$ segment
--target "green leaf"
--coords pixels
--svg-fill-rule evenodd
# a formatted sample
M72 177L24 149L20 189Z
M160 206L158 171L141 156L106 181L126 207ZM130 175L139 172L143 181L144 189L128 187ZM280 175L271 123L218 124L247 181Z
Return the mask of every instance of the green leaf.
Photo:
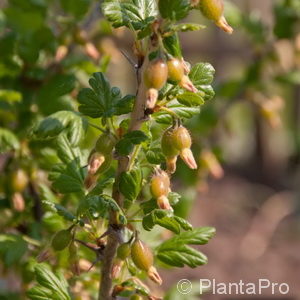
M182 267L185 265L189 266L193 268L207 263L207 259L204 254L188 246L189 245L202 245L207 243L209 239L211 239L215 233L215 229L211 227L201 227L193 230L184 232L166 241L160 245L157 249L157 257L163 262L171 266Z
M26 294L30 299L35 300L48 300L52 298L52 291L49 290L41 286L34 286L33 288L29 289L26 293Z
M84 199L81 202L78 209L78 215L82 215L86 213L87 213L92 216L96 219L100 217L109 219L109 212L112 211L119 213L118 214L119 221L122 225L127 223L126 218L122 210L119 206L114 199L107 195L102 195L98 196L88 196Z
M118 101L115 106L115 115L121 115L130 113L133 109L135 98L135 96L131 95L127 95Z
M121 173L119 180L119 189L121 193L125 196L125 198L131 202L135 200L140 192L141 188L142 180L142 174L141 169L135 168L133 168L133 169L127 172L125 172Z
M293 70L288 72L287 72L278 76L276 76L276 80L278 80L280 82L290 84L299 85L300 83L300 70Z
M175 112L179 117L184 119L188 119L200 113L200 111L199 107L187 107L180 104L172 104L168 106L168 108ZM153 116L154 116L157 123L168 124L172 124L172 116L168 113L164 111L160 111L160 112L154 114Z
M39 264L35 266L35 271L36 279L39 285L51 291L52 293L52 299L71 300L71 298L68 292L65 281L61 281L48 267L46 264Z
M181 197L181 195L175 192L171 192L168 194L168 198L171 205L176 205L179 201Z
M178 216L174 216L174 218L178 224L179 224L181 228L187 231L188 230L192 230L193 228L193 226L186 220Z
M54 189L61 193L67 194L68 193L79 193L84 191L84 185L83 187L84 179L84 173L82 167L81 169L78 160L74 160L66 165L58 165L54 166L49 176L49 180L53 181L52 185Z
M180 232L180 228L184 229L185 230L190 230L192 229L192 225L183 219L179 217L173 215L173 213L169 211L160 209L155 209L149 214L144 217L142 222L144 229L148 231L152 230L155 225L159 225L172 231L175 233L179 234Z
M51 210L55 212L59 215L62 216L65 220L75 223L77 219L75 215L74 215L66 209L66 208L59 204L51 202L47 200L43 200L42 202L48 206Z
M0 92L0 101L2 101L10 103L16 103L21 102L22 98L22 94L20 92L12 90L7 90L1 89Z
M68 111L69 110L73 110L73 105L71 101L65 97L61 97L68 94L75 88L76 77L72 74L58 74L47 80L45 80L43 86L39 89L37 97L37 104L40 110L43 114L48 115L57 111L64 110ZM40 49L37 50L40 51Z
M149 296L150 292L150 291L146 286L139 284L137 281L130 279L127 280L121 283L121 286L126 288L124 292L131 291L132 293L136 293L137 292L142 295L147 296ZM120 296L124 296L125 297L129 295L123 295L121 292Z
M192 67L190 74L189 75L189 76L195 86L199 91L204 92L203 98L205 101L209 100L214 97L214 93L213 89L210 84L212 83L214 76L215 71L212 65L208 63L199 63Z
M58 157L62 160L61 161L67 164L72 162L73 161L78 158L81 158L81 152L79 148L77 147L72 146L70 142L65 134L60 134L57 139L56 144L56 148Z
M102 5L102 10L106 18L111 22L114 27L126 26L130 28L132 26L135 30L139 30L144 28L153 21L157 14L157 8L155 0L126 0L124 1L114 0L112 1L105 1Z
M198 93L194 93L187 91L185 92L177 95L177 101L182 104L189 107L198 106L200 106L204 104L203 95L203 93L199 92Z
M199 91L204 93L203 100L206 101L211 100L215 95L215 93L212 86L210 85L201 85L203 86L198 86L198 89Z
M178 33L175 33L163 39L164 46L168 53L175 57L180 58L182 57L180 41L179 40Z
M196 87L203 85L208 85L212 83L214 76L215 70L211 64L207 63L199 63L192 67L190 74L189 72L189 76L192 81Z
M81 140L84 136L87 128L87 123L86 119L81 116L77 113L70 111L59 111L49 116L37 124L33 130L33 134L36 138L41 139L45 139L52 138L56 137L63 132L65 133L68 139L73 146L76 146Z
M4 128L0 128L0 154L12 150L18 150L20 147L19 141L13 132L9 130Z
M88 195L90 196L99 195L103 193L103 190L114 183L114 178L105 178L97 182L96 186L90 191Z
M190 8L190 1L188 0L159 0L159 9L160 13L163 18L168 19L175 21L177 21L186 17Z
M129 155L132 151L134 147L134 145L137 145L145 141L149 138L144 132L137 130L128 133L124 135L122 139L117 143L115 147L117 152L121 155Z
M1 234L0 237L0 253L3 258L3 260L4 264L8 267L16 263L19 263L24 254L26 253L27 249L27 244L21 236L13 234Z
M182 233L179 235L172 238L164 243L165 244L171 245L171 244L180 242L181 243L195 245L202 245L207 243L215 234L215 228L211 227L199 227L201 228L196 228L191 231L187 231Z
M160 164L165 161L165 157L162 152L161 147L153 147L155 148L151 148L147 151L146 156L147 159L150 164L154 164L156 165Z
M171 30L174 31L180 31L184 32L189 31L197 31L205 28L206 26L194 23L184 23L180 24L176 24L171 26Z
M81 18L87 13L89 8L92 1L93 0L75 0L77 1L71 0L60 0L60 3L62 7L64 10L65 11L73 15L77 18L76 19Z
M183 267L186 265L192 268L196 268L198 266L203 265L207 263L207 257L202 253L190 247L183 244L173 244L171 248L165 247L160 247L159 252L158 250L157 258L163 262L171 266L178 267Z
M85 88L81 90L78 96L78 100L80 104L79 111L84 114L93 118L107 117L111 117L114 115L118 115L125 114L130 112L133 106L134 96L129 95L122 98L120 90L116 87L111 88L110 84L104 74L100 72L92 74L93 76L89 81L91 88Z

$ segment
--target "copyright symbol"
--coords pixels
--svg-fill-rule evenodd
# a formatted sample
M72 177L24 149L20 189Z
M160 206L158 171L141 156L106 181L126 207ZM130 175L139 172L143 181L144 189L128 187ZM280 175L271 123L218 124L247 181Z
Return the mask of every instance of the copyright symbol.
M177 284L177 288L178 292L184 295L185 295L189 294L192 290L192 285L191 281L190 281L187 279L181 279Z

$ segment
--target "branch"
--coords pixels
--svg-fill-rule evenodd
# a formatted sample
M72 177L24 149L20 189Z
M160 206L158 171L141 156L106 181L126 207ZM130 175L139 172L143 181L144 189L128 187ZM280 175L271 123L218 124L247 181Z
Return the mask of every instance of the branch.
M119 241L113 234L109 234L107 242L107 245L105 249L101 273L101 280L99 288L99 295L98 300L112 300L112 280L111 273L113 262L119 242ZM136 99L133 111L131 115L131 121L128 132L139 130L143 122L146 120L144 112L145 112L145 100L146 90L144 86L142 76L144 67L147 62L143 61L142 65L137 71L137 76L138 86L137 90ZM121 173L128 171L130 161L131 154L128 156L123 156L118 159L118 166L116 174L116 179L115 183L113 187L113 191L112 195L114 199L120 207L123 207L123 198L122 194L118 191L118 179ZM116 216L117 218L116 212L111 212L110 219L110 225L117 224Z

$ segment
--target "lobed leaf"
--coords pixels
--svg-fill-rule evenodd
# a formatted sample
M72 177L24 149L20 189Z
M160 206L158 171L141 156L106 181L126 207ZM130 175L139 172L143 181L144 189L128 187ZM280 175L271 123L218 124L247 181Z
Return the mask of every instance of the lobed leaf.
M18 139L15 134L11 131L7 129L3 128L0 128L0 154L12 150L17 150L21 147L20 146Z
M168 106L168 108L175 112L179 117L184 119L188 119L200 113L200 111L199 107L187 107L183 105L179 104L172 104ZM168 113L164 111L160 111L160 112L154 114L154 115L156 122L164 124L172 124L172 116Z
M130 171L121 173L119 181L119 189L121 193L125 196L125 198L131 202L135 200L140 192L142 183L142 178L143 180L141 169L135 168L131 170Z
M187 91L181 94L178 94L176 98L178 102L188 107L199 106L200 106L204 104L203 95L205 93L197 92L199 93L194 93Z
M89 195L84 199L82 200L79 206L78 211L78 215L82 215L87 213L97 219L98 218L100 217L105 218L109 218L109 213L110 211L114 211L118 213L119 222L122 224L126 224L127 222L126 218L122 210L113 198L107 195L93 196L89 196Z
M104 189L113 184L114 182L114 178L108 177L110 178L105 178L97 182L96 186L90 191L88 195L90 196L94 196L102 194Z
M52 185L54 189L61 193L67 194L68 193L79 193L84 191L84 174L82 169L79 164L78 159L76 159L66 165L58 165L54 166L49 176L49 180L53 181Z
M177 21L187 16L188 12L190 9L190 1L188 0L160 0L159 3L159 11L162 17L166 19L169 19L173 21Z
M65 281L61 281L48 267L46 264L39 264L35 266L35 271L36 279L39 285L51 291L52 293L52 299L68 300L72 300L68 292ZM37 290L40 292L41 290L42 289Z
M80 104L79 111L84 114L93 118L107 117L111 117L114 115L118 115L125 114L129 113L132 109L135 97L131 95L128 95L122 98L120 89L116 87L111 88L110 84L104 74L100 72L92 74L94 75L89 81L91 88L85 88L80 91L78 96L78 100Z
M155 225L159 225L174 232L175 233L179 234L180 232L180 228L181 228L185 230L190 230L192 229L192 225L185 220L177 216L174 216L172 212L167 210L158 209L154 209L150 214L146 215L143 219L142 223L145 230L149 231L152 230Z
M171 247L169 248L163 247L165 248L160 248L158 252L157 257L159 259L163 262L171 266L178 267L183 267L186 265L192 268L196 268L198 266L203 265L207 263L207 257L202 253L190 247L183 244L175 244Z
M112 1L105 1L102 5L102 10L106 18L111 22L114 27L126 26L130 28L132 27L136 30L140 30L146 28L148 24L152 23L154 19L157 15L157 8L155 0L126 0L124 1L114 0Z
M183 267L185 264L193 268L207 263L207 259L204 254L188 246L189 245L202 245L207 243L209 239L213 237L215 233L215 229L211 227L200 227L202 228L197 228L190 231L183 232L175 236L161 244L157 249L157 256L160 260L169 265L179 267Z
M123 155L129 155L132 151L134 147L134 145L137 145L145 141L149 138L145 133L139 130L137 130L128 133L124 135L122 139L117 143L115 147L118 154Z
M65 133L68 139L73 146L78 145L81 140L84 136L87 128L87 123L86 119L79 115L78 113L70 111L60 111L51 115L44 119L35 126L32 132L35 137L39 139L44 139L53 138L59 136L63 132Z
M75 215L74 215L66 209L66 208L59 204L55 203L52 202L47 200L43 200L43 203L47 205L49 207L59 215L63 217L66 220L72 222L76 222L77 219Z
M24 239L20 236L15 234L1 234L0 237L0 253L3 258L3 263L4 261L5 266L10 266L16 263L19 263L24 254L26 253L27 249L27 244Z

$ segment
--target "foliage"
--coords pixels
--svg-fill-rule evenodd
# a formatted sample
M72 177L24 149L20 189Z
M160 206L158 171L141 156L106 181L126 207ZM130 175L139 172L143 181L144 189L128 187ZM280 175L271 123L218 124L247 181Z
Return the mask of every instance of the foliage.
M185 32L203 30L205 25L185 22L190 12L200 15L196 1L181 0L163 1L145 0L101 1L101 14L97 0L68 0L30 1L9 0L0 12L0 164L0 206L3 216L1 221L0 252L4 269L12 268L29 289L17 292L20 299L25 293L29 299L78 299L86 292L93 299L108 299L113 295L128 298L135 294L151 297L154 293L139 280L147 276L158 284L161 280L159 273L153 265L164 267L197 267L207 263L207 257L198 249L215 235L215 229L211 227L194 227L186 218L187 203L178 186L169 182L175 175L188 185L203 183L209 175L219 178L224 174L220 162L222 157L214 138L228 121L226 113L241 100L251 105L251 109L273 127L280 125L281 102L273 93L273 87L299 84L299 71L296 64L285 68L277 55L277 40L284 39L294 41L300 13L298 0L274 2L275 27L271 28L255 14L247 14L228 2L225 14L230 24L245 34L253 50L253 60L243 66L243 76L214 83L215 68L209 63L200 61L192 66L184 59L180 39ZM113 41L121 37L124 27L134 38L135 72L137 79L136 95L126 94L112 84L116 80L106 71L118 50ZM171 59L178 59L180 80L160 78L164 86L159 90L147 83L144 76L148 66L158 61L164 64ZM130 256L121 262L115 254L119 244L131 244L140 240L151 245L154 259L149 251L150 267L141 271ZM161 150L161 138L168 128L175 129L184 126L189 127L188 142L176 141L172 158ZM51 246L51 239L62 230L71 230L71 242L64 250L58 251ZM150 184L154 176L162 177L167 176L160 186ZM176 166L176 158L183 160L191 169L198 165L198 170L187 170L179 161ZM155 243L149 237L149 232L158 232ZM166 294L166 299L177 298L172 290ZM87 260L92 267L89 271L81 265ZM231 31L223 24L215 22L222 30ZM104 144L100 138L104 136L108 139ZM272 72L266 72L268 66L272 66ZM299 136L294 145L299 148ZM116 272L122 269L122 277ZM111 271L115 279L110 280Z

